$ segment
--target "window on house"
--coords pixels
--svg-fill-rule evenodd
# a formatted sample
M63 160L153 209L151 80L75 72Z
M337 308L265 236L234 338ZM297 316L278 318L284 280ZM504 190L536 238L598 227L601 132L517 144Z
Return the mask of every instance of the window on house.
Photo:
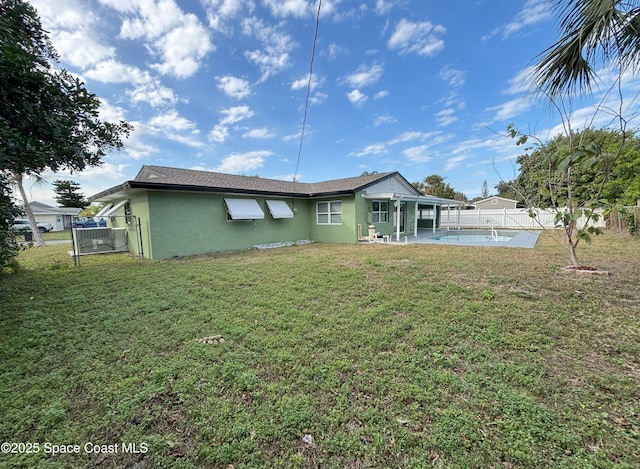
M388 223L388 201L372 201L372 223Z
M284 200L265 200L269 211L274 219L293 218L294 216L292 211Z
M342 208L341 201L333 201L329 202L317 202L317 224L342 224Z
M491 201L491 205L498 205L498 199L492 199Z
M224 200L227 210L227 218L229 221L234 220L245 220L264 219L264 213L255 199L239 199L225 198Z

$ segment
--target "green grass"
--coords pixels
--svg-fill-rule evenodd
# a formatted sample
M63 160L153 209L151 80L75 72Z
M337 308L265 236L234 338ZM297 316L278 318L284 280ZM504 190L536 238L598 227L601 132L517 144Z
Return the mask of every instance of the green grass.
M568 263L565 251L544 235L534 250L432 246L316 245L205 256L169 261L146 261L119 254L83 257L80 268L74 268L66 246L35 247L20 254L22 272L0 276L0 377L1 441L40 443L38 454L0 454L0 467L141 467L383 467L632 468L640 466L640 242L608 233L580 251L584 263L612 271L612 276L581 277L560 271ZM147 453L84 453L86 442L98 445L146 444ZM45 444L80 444L80 454L44 455ZM222 334L224 343L200 344L197 339Z

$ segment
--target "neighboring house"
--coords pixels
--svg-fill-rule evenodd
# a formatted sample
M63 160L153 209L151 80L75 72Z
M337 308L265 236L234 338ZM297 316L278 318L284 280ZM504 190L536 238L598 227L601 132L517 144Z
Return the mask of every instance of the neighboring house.
M475 202L475 209L502 209L504 208L509 209L515 209L518 202L515 200L501 197L497 196L493 196L488 198Z
M129 250L148 258L159 259L221 251L246 249L258 245L306 240L334 243L357 243L368 235L370 225L378 235L400 240L400 234L415 235L421 227L435 230L439 225L441 210L459 206L462 202L422 195L398 172L381 173L315 183L304 183L157 166L143 166L134 179L90 197L89 201L108 203L98 216L106 217L110 226L129 230Z
M46 204L34 201L29 203L35 218L37 222L49 223L53 225L53 231L61 231L70 227L75 217L79 214L82 209L78 208L60 207L53 207Z

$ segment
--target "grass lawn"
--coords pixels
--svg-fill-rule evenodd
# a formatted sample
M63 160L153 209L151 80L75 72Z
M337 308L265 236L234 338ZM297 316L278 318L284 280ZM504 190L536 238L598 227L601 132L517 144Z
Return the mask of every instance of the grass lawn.
M193 467L360 467L640 468L640 241L610 233L579 249L583 262L612 272L611 276L580 276L559 270L568 263L568 254L543 233L535 249L456 247L429 245L312 245L150 262L119 254L83 257L81 268L73 267L66 244L35 247L19 254L24 271L0 276L0 381L0 441L39 444L9 448L31 454L0 454L0 467L188 468ZM54 445L78 445L77 454L52 454ZM197 340L220 335L224 340L209 344Z

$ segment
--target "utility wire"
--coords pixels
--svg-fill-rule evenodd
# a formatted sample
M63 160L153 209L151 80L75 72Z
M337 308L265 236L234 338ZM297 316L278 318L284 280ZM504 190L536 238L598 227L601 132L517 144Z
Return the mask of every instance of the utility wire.
M306 124L309 101L312 82L313 67L319 26L319 23L322 0L318 0L318 5L313 43L307 88L302 126L299 146L296 164L293 181L295 183L297 178L303 143L304 135Z

